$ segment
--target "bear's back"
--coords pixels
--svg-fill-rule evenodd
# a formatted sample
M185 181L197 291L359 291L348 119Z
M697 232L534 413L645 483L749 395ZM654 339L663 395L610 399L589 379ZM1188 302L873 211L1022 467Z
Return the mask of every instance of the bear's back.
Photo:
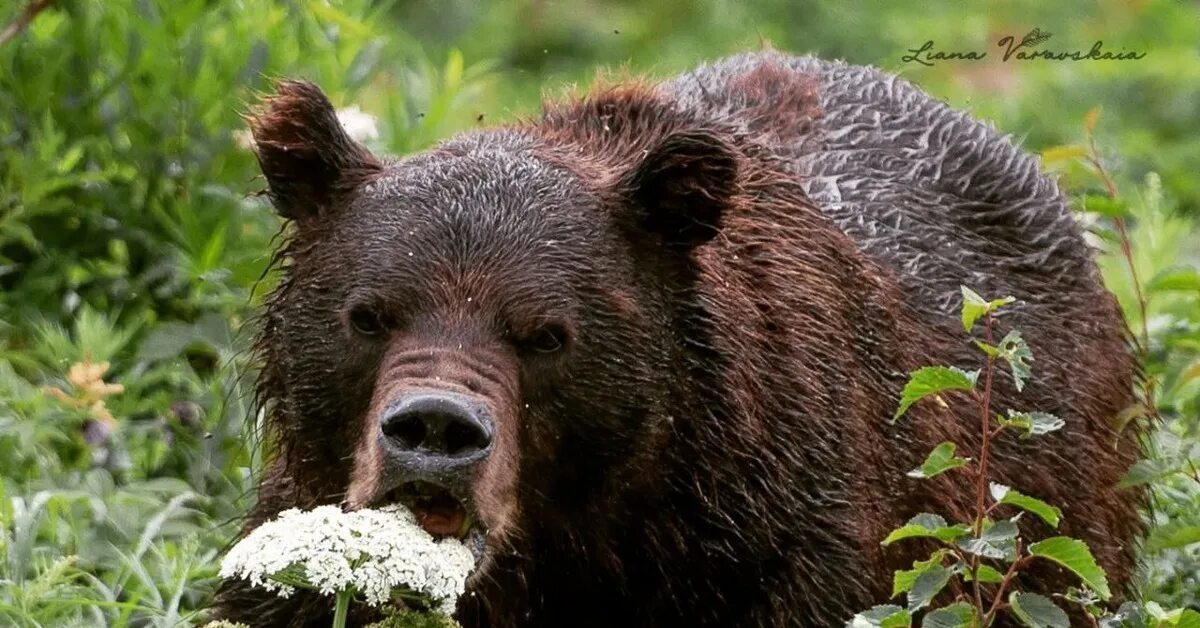
M812 123L798 126L786 111L779 111L779 125L796 127L775 129L766 140L770 148L801 181L812 202L872 258L895 271L912 307L929 315L944 316L957 308L962 284L987 296L1012 295L1028 303L1055 304L1058 315L1082 311L1102 288L1091 253L1056 183L1040 172L1037 161L989 126L936 100L904 80L871 68L771 52L740 54L700 67L661 87L683 107L763 135L759 129L771 121L744 118L741 112L771 110L755 100L786 100L778 73L815 91L816 111ZM767 86L745 88L765 66L771 69Z

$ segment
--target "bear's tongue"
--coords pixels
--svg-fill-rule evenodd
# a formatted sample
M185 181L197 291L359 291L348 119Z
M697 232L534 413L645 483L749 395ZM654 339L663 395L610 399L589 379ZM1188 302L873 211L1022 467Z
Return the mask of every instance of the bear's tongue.
M453 497L446 493L420 498L413 509L418 523L427 532L436 537L458 536L465 526L467 514L461 505Z

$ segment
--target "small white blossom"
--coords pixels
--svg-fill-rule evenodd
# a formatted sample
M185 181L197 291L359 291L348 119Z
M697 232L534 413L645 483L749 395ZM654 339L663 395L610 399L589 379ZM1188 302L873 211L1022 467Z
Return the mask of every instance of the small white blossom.
M337 111L337 117L348 135L356 141L366 143L378 139L379 135L376 118L365 112L355 105Z
M428 596L438 603L440 612L452 613L474 563L470 550L456 539L435 540L417 524L415 516L403 506L392 505L381 509L346 512L335 506L322 506L310 511L288 510L254 530L232 548L222 562L220 574L223 578L238 577L286 597L298 586L315 589L326 595L350 588L364 595L369 605L377 606L389 600L393 589L402 588Z

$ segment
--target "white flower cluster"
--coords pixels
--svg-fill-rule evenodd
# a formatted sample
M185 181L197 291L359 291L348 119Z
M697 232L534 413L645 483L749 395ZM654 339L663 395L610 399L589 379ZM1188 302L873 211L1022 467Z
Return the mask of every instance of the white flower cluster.
M349 588L363 594L368 604L376 606L390 599L392 590L399 587L428 596L439 603L441 612L452 614L475 562L470 550L456 539L435 540L417 524L415 516L404 506L392 505L381 509L346 512L335 506L322 506L310 511L286 510L276 519L259 526L233 547L221 563L220 575L224 578L238 577L287 597L299 586L311 587L327 595Z

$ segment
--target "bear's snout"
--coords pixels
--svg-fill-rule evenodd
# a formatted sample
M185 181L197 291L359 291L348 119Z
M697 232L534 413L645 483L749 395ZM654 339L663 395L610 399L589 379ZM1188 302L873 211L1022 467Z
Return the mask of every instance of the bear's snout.
M447 391L416 391L403 394L385 410L380 422L380 429L384 453L400 472L415 479L440 479L455 484L462 483L475 465L489 454L493 440L494 422L485 405L477 402L464 395Z

